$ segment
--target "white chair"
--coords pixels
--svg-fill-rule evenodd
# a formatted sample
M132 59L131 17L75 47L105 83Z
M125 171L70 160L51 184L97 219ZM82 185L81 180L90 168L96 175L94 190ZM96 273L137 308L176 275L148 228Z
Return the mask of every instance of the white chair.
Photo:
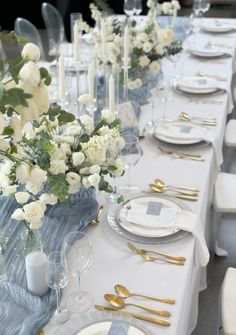
M236 268L229 267L226 272L224 278L221 289L220 300L220 327L223 333L223 335L236 335L236 319L235 315L236 307Z
M236 213L236 175L224 172L220 172L217 176L215 183L214 192L214 197L213 204L215 211L214 221L214 225L215 229L212 229L214 237L215 245L215 251L216 255L221 256L227 256L228 252L218 247L217 236L218 228L221 218L221 213L227 213L229 214Z
M225 128L224 143L224 160L223 167L224 171L229 171L231 161L235 152L236 146L236 119L230 119L227 124Z
M20 36L25 37L28 41L33 43L37 45L39 47L41 55L41 60L45 60L45 54L43 45L40 34L37 28L28 20L21 17L17 17L14 23L14 29L16 34Z
M57 8L50 4L46 2L43 2L41 6L42 15L43 17L47 32L48 38L48 52L49 56L53 56L57 57L59 54L60 47L62 43L66 41L64 23L61 15Z

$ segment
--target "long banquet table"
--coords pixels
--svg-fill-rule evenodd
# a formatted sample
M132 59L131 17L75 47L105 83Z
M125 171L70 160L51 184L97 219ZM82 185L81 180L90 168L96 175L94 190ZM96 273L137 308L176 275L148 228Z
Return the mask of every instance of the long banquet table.
M194 239L191 234L177 241L168 244L152 245L153 250L156 246L161 251L172 254L185 256L187 260L185 266L177 266L165 263L145 262L140 258L130 252L127 246L128 241L113 231L107 221L106 216L109 205L102 196L100 202L105 205L105 209L98 225L89 227L88 233L93 245L94 255L94 262L88 273L82 277L82 289L90 292L94 299L95 304L105 305L106 303L103 297L104 293L114 293L114 286L118 283L126 285L131 291L161 297L170 297L176 299L176 305L169 305L155 302L133 299L129 301L141 302L160 309L167 309L172 313L170 327L163 327L146 322L142 324L150 331L150 334L183 335L191 334L197 324L198 308L198 299L199 291L207 288L206 268L198 268L194 266ZM213 149L211 145L196 148L190 152L200 153L205 160L203 162L184 159L175 159L169 155L165 155L160 152L155 142L147 135L140 143L144 153L137 165L132 168L132 182L138 184L141 190L148 190L148 184L153 181L155 177L159 177L169 184L175 184L198 187L200 191L199 200L195 202L181 200L189 210L197 214L200 218L209 248L211 247L211 240L214 222L211 221L211 208L214 182L218 169L215 162ZM184 76L193 76L199 70L207 73L227 75L227 81L220 84L225 86L229 93L225 93L208 99L216 99L223 102L219 104L210 104L190 102L181 95L174 93L172 98L168 103L167 116L172 119L177 119L180 112L185 111L194 116L216 117L218 126L212 127L217 134L218 144L222 146L227 115L231 112L231 83L234 61L233 57L222 58L219 62L217 58L204 62L203 58L199 58L188 55L184 68ZM210 41L230 45L234 51L236 32L217 34L211 34L201 31L196 38L202 43ZM80 316L75 316L60 327L62 334L73 333L80 322ZM150 119L151 111L150 105L144 105L138 125L141 131L145 125ZM68 294L77 287L77 282L72 278L69 285L64 289L62 303ZM50 321L44 329L47 335L53 334L55 327ZM124 175L117 183L121 184L126 180ZM161 111L157 108L156 117L160 116ZM170 61L170 69L173 64Z

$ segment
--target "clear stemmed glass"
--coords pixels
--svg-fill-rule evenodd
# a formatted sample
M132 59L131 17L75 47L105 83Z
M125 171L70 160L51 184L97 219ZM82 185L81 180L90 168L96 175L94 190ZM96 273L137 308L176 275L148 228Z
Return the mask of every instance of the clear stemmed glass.
M68 320L70 316L70 314L68 310L64 307L59 304L60 289L64 288L67 285L68 281L68 275L66 262L62 256L62 252L60 251L57 251L49 253L48 258L47 268L46 275L48 286L56 291L56 296L57 306L52 319L55 323L59 324L64 322Z
M143 9L142 6L142 0L134 0L134 15L140 15Z
M165 121L169 120L166 118L167 107L167 103L170 99L172 95L171 92L172 84L171 80L168 76L164 76L162 80L159 83L157 89L157 95L160 100L163 104L163 111L162 116L163 117L159 118L159 122L161 121Z
M135 0L124 0L123 6L123 10L126 15L130 17L134 15L136 11L135 5L135 1L134 3Z
M139 142L139 140L135 135L131 134L127 134L122 136L125 142L125 146L124 147L121 151L121 157L124 163L125 168L127 171L127 184L119 187L119 190L122 194L127 195L138 192L138 186L136 185L132 185L130 182L130 177L131 167L136 165L138 162L141 156L141 150Z
M156 104L157 96L157 83L153 81L154 82L150 81L148 83L148 101L151 107L151 120L150 120L145 124L152 129L153 129L155 122L155 116L154 118Z
M66 302L68 309L75 313L81 313L86 311L90 309L93 304L93 300L91 295L87 292L80 290L80 282L81 276L87 272L91 266L93 262L93 254L92 245L90 240L87 234L79 231L73 231L67 234L63 242L63 253L66 261L68 265L68 270L73 276L77 276L79 285L79 290L71 293L67 298Z

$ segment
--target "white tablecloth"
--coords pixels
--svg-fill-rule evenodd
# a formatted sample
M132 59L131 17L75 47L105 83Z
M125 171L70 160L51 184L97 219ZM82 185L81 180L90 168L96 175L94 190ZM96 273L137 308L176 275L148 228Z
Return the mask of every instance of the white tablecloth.
M172 314L170 327L162 327L145 322L145 327L150 330L151 335L159 333L165 335L186 335L192 332L197 322L199 290L206 288L206 269L194 268L194 238L190 235L173 243L159 245L155 247L164 252L185 256L187 260L185 266L177 266L165 263L144 262L141 258L131 253L127 247L127 240L115 233L108 224L105 210L98 226L90 226L89 233L94 251L94 262L90 270L81 280L82 289L89 291L93 296L95 304L107 305L103 297L104 293L114 293L114 286L118 283L126 285L133 292L153 295L159 297L168 297L176 299L176 305L170 305L142 300L142 303L156 308L169 310ZM140 142L144 153L137 165L133 168L131 173L132 183L138 184L141 190L148 190L148 185L157 177L161 178L168 184L176 184L200 188L199 200L197 202L183 201L189 209L198 215L202 223L208 245L210 246L211 232L210 209L216 169L213 150L211 145L195 149L194 152L200 153L205 160L204 162L181 159L175 159L168 155L161 154L155 142L147 138ZM217 135L220 145L222 145L227 114L230 112L230 94L224 94L208 98L222 101L222 104L197 104L189 101L182 95L174 94L172 100L168 102L167 118L175 119L183 111L187 112L194 116L216 117L218 126L213 128ZM189 55L184 66L184 75L192 76L198 71L227 76L228 80L223 84L230 92L230 85L233 72L233 58L221 58L221 65L217 59L208 62L204 62L198 58ZM234 46L236 33L232 32L228 34L210 34L201 31L199 37L203 41L215 41ZM139 124L141 131L150 117L150 106L144 106ZM60 327L62 333L76 330L75 322L71 320ZM74 278L65 289L62 304L68 293L77 287ZM45 328L47 335L52 334L54 327L50 322ZM117 182L120 184L124 183L128 177L124 176ZM163 70L171 71L173 64L169 63L168 68ZM155 113L161 115L159 107ZM138 302L138 297L134 301ZM130 302L134 300L130 298Z

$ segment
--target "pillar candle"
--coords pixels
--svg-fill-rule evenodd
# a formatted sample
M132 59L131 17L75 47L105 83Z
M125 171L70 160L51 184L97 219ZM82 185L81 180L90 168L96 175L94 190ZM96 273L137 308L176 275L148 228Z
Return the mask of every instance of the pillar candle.
M128 25L126 25L124 31L124 58L123 60L125 65L128 65L129 61L129 29Z
M39 250L31 252L27 255L25 259L27 284L29 292L33 294L33 295L42 296L46 294L49 288L47 282L46 276L47 266L48 258L47 260L47 255L43 252Z
M109 79L109 108L110 112L114 113L115 111L115 86L114 77L112 74Z
M95 65L93 60L89 65L88 68L88 93L91 99L92 102L94 99L94 81L95 69Z
M74 53L74 58L77 62L79 60L80 46L80 38L79 25L77 21L75 21L73 27L74 45L73 43Z
M59 98L60 100L64 100L65 98L65 74L64 61L64 57L61 55L59 58L58 66L59 68L58 74L59 80Z

